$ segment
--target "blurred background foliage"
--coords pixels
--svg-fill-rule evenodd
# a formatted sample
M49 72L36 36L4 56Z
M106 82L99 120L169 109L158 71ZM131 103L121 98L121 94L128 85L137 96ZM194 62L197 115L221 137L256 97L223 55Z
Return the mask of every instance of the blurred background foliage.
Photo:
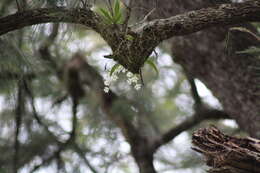
M78 120L76 146L70 146L65 150L51 157L55 153L58 146L57 141L49 134L53 134L61 141L67 140L72 127L71 118L72 101L67 97L58 103L56 102L67 93L63 74L64 66L71 58L73 54L79 51L84 54L88 63L100 73L103 77L116 62L102 57L111 53L110 49L99 35L81 26L60 23L62 24L52 24L38 25L9 33L0 37L0 121L0 173L9 173L13 168L15 149L15 141L17 137L20 145L18 161L19 172L72 172L125 173L138 171L130 152L130 147L117 127L107 119L94 92L90 88L85 87L86 95L80 102L78 110ZM147 121L156 129L156 133L162 133L179 124L193 113L193 100L190 93L190 86L180 66L173 62L167 43L163 43L156 49L157 55L152 55L159 71L158 76L153 69L146 64L142 71L145 85L141 91L137 91L128 85L123 74L111 88L113 92L140 106L147 117ZM155 166L158 172L194 173L203 171L201 159L197 154L190 149L191 133L194 129L183 132L170 143L160 148L155 155ZM67 0L20 0L20 5L27 9L43 7L64 6L69 8L82 6L80 0L71 1ZM224 130L231 132L235 134L240 133L235 123L231 120L207 121L200 124L201 127L210 124L216 124ZM222 108L218 102L200 81L195 80L204 102L214 107ZM1 0L0 5L0 17L17 12L15 0ZM124 112L123 105L128 103L121 101L115 109L132 118L137 115ZM88 3L97 6L107 6L105 1L92 0ZM19 136L16 136L17 121L20 121L20 129ZM38 123L37 117L41 119L42 124ZM44 52L44 48L48 48L48 53Z

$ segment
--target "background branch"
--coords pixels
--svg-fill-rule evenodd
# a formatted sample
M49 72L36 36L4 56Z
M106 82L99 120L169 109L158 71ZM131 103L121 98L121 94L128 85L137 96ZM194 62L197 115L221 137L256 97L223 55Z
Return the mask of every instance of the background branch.
M192 75L187 73L186 71L185 73L187 78L189 82L191 89L191 94L195 103L194 102L194 107L195 111L201 107L202 105L203 107L202 103L203 104L200 96L199 95L195 82L195 80L192 76Z
M91 165L91 164L85 156L84 152L75 142L73 145L74 149L82 159L87 167L94 173L98 173L98 171L94 168L95 167Z
M19 155L20 147L19 136L21 128L22 118L22 116L24 112L24 101L25 103L24 96L25 98L24 91L24 81L22 80L20 81L18 81L17 101L17 105L15 115L15 135L14 152L13 169L13 173L17 173L19 166Z
M177 136L182 132L187 130L197 125L203 121L206 120L212 120L225 119L229 119L229 116L224 112L219 110L207 108L204 108L194 114L181 123L177 125L161 136L154 144L154 148L156 149L165 144L169 142Z

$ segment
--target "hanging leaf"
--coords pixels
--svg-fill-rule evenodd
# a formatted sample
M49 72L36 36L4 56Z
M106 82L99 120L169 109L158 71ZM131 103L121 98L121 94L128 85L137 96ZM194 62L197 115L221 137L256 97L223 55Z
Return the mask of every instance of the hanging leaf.
M110 75L111 77L115 71L120 65L121 64L116 64L111 68Z
M153 61L148 59L147 61L146 59L146 63L152 67L155 71L158 76L159 72L159 71L156 65Z

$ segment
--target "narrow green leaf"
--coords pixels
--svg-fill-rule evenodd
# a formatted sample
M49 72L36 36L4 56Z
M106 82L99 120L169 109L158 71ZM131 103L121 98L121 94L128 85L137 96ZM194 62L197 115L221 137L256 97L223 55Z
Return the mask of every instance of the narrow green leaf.
M119 0L115 0L113 9L115 17L116 16L121 15L120 4Z
M159 72L159 71L157 67L153 61L148 59L147 61L146 59L146 63L152 67L155 71L158 76Z
M114 21L114 23L118 24L122 24L123 22L122 18L122 14L118 14L120 15L115 16Z
M120 65L121 64L116 64L111 68L110 75L111 77L112 75L115 71Z
M247 54L260 55L260 48L257 48L253 47L242 51L238 51L235 53L242 54Z
M99 8L99 10L98 11L101 16L109 23L113 23L113 18L108 10L107 10L103 8Z
M122 11L120 7L120 1L119 0L115 0L113 10L113 15L114 23L118 24L122 24L123 22L122 15Z

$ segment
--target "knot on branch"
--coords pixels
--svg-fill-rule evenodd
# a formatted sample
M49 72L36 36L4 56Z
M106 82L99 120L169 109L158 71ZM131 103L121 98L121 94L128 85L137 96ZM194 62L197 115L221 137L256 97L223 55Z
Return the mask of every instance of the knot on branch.
M153 38L147 37L149 38L143 38L141 34L138 34L132 31L124 32L123 33L119 26L119 28L115 27L110 27L112 28L107 28L103 31L102 35L103 37L111 48L113 52L111 55L104 56L107 58L113 59L130 71L135 74L139 73L145 62L149 57L152 53L157 45L159 44L160 40L157 40Z
M195 146L193 149L198 152L202 153L206 159L207 165L213 167L208 171L211 173L260 173L260 140L251 138L243 138L233 137L226 135L221 132L217 128L212 126L208 128L200 129L193 134L192 142Z

